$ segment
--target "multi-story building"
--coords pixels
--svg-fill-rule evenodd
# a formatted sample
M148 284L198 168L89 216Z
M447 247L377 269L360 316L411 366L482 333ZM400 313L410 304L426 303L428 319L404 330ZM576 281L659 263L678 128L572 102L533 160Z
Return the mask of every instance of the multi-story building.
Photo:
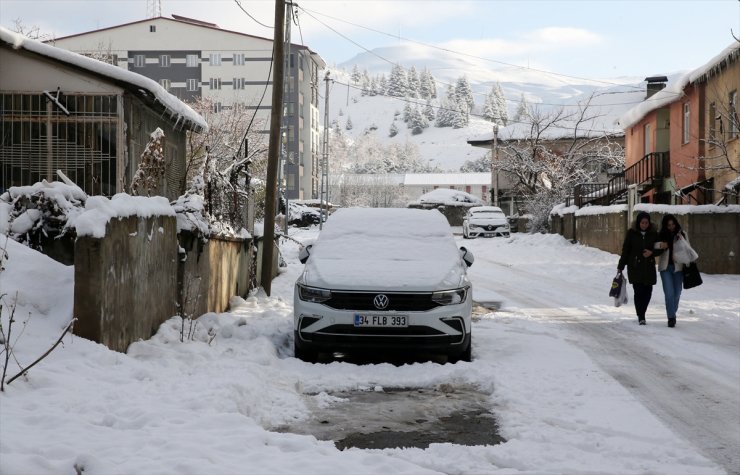
M705 204L718 202L737 203L740 186L740 136L737 106L737 93L740 86L740 46L735 42L704 65L682 76L664 88L653 94L649 87L646 100L626 113L619 121L625 132L625 160L627 183L636 185L643 202L675 204ZM667 79L663 78L647 78L648 82L655 79Z
M268 134L271 104L273 40L219 28L214 24L175 15L171 18L158 17L54 39L55 46L107 61L155 80L172 94L187 102L203 98L212 101L215 113L225 109L238 108L255 115L256 123L262 124L260 132ZM326 66L321 57L306 46L291 44L289 60L286 65L284 140L286 150L283 168L287 198L292 199L306 199L317 198L319 193L320 119L318 97L319 71Z

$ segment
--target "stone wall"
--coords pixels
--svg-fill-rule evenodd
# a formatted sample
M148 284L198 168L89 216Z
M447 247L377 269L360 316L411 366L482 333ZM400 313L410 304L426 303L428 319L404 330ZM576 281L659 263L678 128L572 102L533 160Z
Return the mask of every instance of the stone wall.
M575 221L576 228L575 235L580 243L592 247L616 254L620 254L628 226L627 219L627 211L590 215L583 215L577 216L573 214L568 215Z
M74 327L74 334L103 344L113 350L125 352L131 343L140 339L148 339L154 334L162 323L176 314L178 249L176 234L176 222L174 217L158 217L148 218L131 217L111 220L106 227L106 236L101 239L85 236L79 237L75 243L74 258L75 275L74 298L74 315L78 320Z

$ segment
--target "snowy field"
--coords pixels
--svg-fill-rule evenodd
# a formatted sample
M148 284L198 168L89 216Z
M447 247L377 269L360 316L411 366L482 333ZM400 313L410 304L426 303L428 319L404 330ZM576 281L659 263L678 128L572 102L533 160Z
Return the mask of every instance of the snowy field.
M4 475L210 474L276 473L521 474L718 474L740 471L738 421L740 402L740 276L704 275L704 286L685 292L675 330L666 327L660 285L655 288L646 327L637 327L631 304L617 309L606 295L618 261L615 255L573 244L556 235L515 235L510 239L459 241L474 252L477 260L470 272L476 301L501 301L502 309L482 316L473 323L473 362L442 365L430 362L402 365L306 364L292 357L292 285L300 270L297 244L287 241L281 250L288 266L273 284L273 297L233 298L231 312L201 316L194 341L179 342L180 322L174 318L163 324L153 338L133 344L126 355L68 334L62 346L0 394L0 473ZM344 403L329 394L345 390L379 391L401 387L435 388L443 385L475 387L487 394L506 443L493 446L431 445L428 449L337 450L332 443L309 436L276 432L279 427L309 419L309 406ZM11 241L7 243L8 259L0 276L0 292L18 299L13 336L15 358L25 366L49 348L72 316L73 270ZM298 241L316 237L316 229L292 233ZM680 387L664 386L665 370ZM13 376L19 368L12 358L7 373ZM7 329L7 309L3 309L2 324ZM706 422L704 413L717 418Z

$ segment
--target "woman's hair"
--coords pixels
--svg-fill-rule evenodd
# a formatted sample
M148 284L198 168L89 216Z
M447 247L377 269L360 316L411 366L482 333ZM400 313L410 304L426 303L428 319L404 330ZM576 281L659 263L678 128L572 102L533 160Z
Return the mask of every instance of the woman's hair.
M668 223L673 220L675 227L673 234L677 234L681 231L681 227L678 221L674 215L670 214L667 214L663 216L661 223L661 228L659 233L662 240L668 240L667 238L671 237L671 233L668 229Z

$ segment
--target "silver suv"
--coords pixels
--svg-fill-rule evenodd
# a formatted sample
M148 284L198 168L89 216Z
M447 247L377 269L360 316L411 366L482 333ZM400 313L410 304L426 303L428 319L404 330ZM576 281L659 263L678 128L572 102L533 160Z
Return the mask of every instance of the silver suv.
M371 352L376 355L392 352L435 354L446 354L451 362L471 359L471 329L472 287L466 271L473 261L473 255L464 248L458 249L447 221L437 210L348 208L336 211L328 221L315 243L302 250L300 258L306 267L296 282L294 298L294 342L295 356L305 361L316 361L319 353L335 353Z

